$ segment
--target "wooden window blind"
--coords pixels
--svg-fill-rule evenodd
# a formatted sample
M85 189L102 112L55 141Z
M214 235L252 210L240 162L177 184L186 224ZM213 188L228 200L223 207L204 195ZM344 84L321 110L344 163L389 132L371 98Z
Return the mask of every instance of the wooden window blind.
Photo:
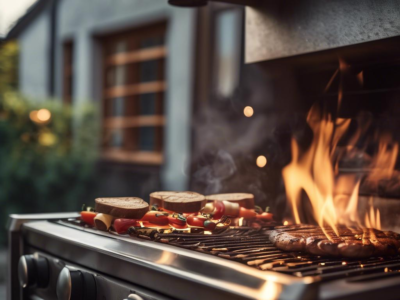
M159 165L163 163L163 128L165 124L164 109L164 95L166 90L165 63L167 52L165 45L165 24L158 24L109 36L102 39L104 79L103 77L103 159L132 163Z
M64 52L63 59L63 102L69 104L73 103L72 102L73 84L73 43L72 41L68 41L63 44L63 54Z

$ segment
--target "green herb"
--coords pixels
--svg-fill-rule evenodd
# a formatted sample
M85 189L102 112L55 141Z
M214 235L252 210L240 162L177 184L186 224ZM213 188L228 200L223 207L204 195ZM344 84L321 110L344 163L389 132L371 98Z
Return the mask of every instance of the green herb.
M187 221L185 217L183 215L179 214L178 213L177 219L185 222Z
M261 214L263 211L261 207L259 206L255 206L254 208L255 212Z
M86 211L95 212L95 209L94 208L90 206L86 206L86 204L83 204L81 210L82 211Z

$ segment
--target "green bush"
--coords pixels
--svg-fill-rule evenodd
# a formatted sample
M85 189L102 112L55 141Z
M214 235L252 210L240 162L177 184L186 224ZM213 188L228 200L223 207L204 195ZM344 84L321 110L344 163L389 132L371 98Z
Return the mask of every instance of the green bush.
M16 93L6 92L0 95L0 204L2 208L0 218L5 225L8 214L66 211L76 211L80 206L93 183L94 166L98 152L98 113L93 105L88 104L72 108L55 100L44 102L32 102ZM0 231L0 243L5 243L5 231ZM46 120L50 115L50 119Z

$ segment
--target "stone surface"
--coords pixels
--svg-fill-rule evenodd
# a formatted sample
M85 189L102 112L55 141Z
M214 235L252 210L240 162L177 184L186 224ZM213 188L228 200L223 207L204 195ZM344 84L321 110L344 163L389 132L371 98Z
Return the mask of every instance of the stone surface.
M263 4L257 7L246 7L246 63L285 57L371 41L400 35L400 2L395 0L354 0L350 1L340 0L285 0L281 1L262 1Z

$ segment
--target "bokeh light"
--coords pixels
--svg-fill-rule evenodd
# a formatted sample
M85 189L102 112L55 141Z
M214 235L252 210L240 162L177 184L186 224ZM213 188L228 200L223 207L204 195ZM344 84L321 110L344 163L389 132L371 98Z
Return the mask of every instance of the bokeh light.
M246 117L252 117L254 113L254 111L252 107L251 106L247 106L245 107L243 112Z
M39 134L39 143L43 146L51 146L55 144L57 140L57 137L52 133L48 132L44 132Z
M51 116L51 112L47 109L41 109L39 110L34 110L30 112L29 116L32 121L39 124L47 123L50 120Z
M37 113L37 119L42 122L46 122L50 120L51 116L51 114L49 110L47 109L40 109Z
M258 156L256 162L257 166L261 168L265 167L267 163L267 158L265 156L261 155L262 156Z

